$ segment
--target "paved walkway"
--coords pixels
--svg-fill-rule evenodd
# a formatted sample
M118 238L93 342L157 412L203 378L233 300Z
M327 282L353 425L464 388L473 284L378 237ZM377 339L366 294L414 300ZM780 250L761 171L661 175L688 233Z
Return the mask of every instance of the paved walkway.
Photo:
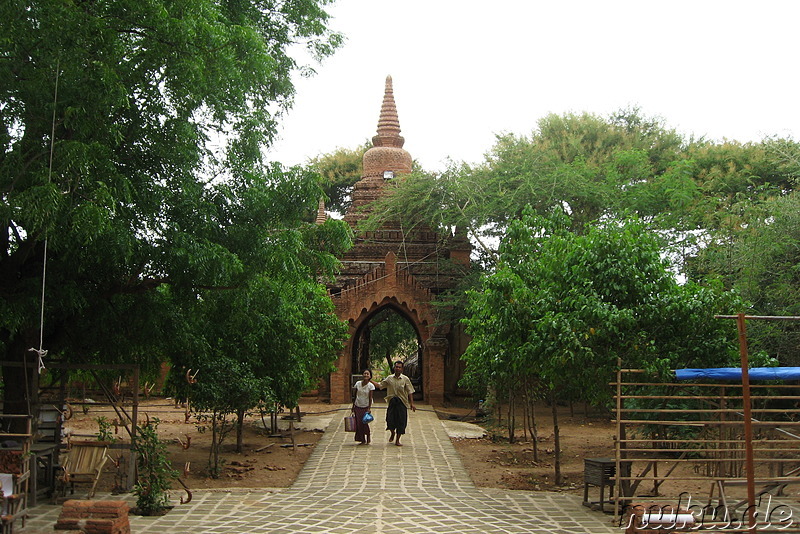
M360 533L412 534L429 533L533 533L582 534L621 533L621 529L613 524L611 516L588 510L576 496L542 492L477 489L469 478L443 424L429 407L422 405L421 410L410 414L408 434L403 437L404 447L386 444L387 434L383 431L384 411L377 409L372 446L358 446L343 428L343 411L334 417L293 486L278 490L239 489L195 492L191 504L177 506L165 516L157 518L131 516L131 529L134 534L160 533L278 533L311 534ZM60 507L43 505L31 510L31 518L22 532L52 532Z

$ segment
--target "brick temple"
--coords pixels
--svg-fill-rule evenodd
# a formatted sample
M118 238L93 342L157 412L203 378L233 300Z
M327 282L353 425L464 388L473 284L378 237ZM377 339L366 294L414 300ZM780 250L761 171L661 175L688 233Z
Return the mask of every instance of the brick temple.
M443 235L409 221L398 221L385 224L375 231L359 231L357 223L369 215L371 202L386 194L388 181L400 179L412 172L412 157L404 148L404 139L400 134L400 125L394 97L391 77L387 77L376 135L372 138L373 146L363 155L363 175L353 188L351 204L343 218L354 231L355 245L342 259L342 270L329 288L338 317L349 324L349 337L338 359L335 372L330 375L328 384L331 402L348 404L351 400L351 386L362 369L368 366L369 325L376 315L391 310L407 320L417 334L418 352L414 356L411 377L418 391L417 397L431 404L441 404L456 391L463 367L460 357L466 347L467 339L460 324L445 324L432 302L438 294L452 287L469 267L471 248L464 232L456 231L451 235ZM319 217L326 217L322 205Z

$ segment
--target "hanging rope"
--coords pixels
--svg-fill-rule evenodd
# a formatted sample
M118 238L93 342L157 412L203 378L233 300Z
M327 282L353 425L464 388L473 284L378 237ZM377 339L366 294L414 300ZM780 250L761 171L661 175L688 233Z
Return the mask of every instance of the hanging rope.
M41 374L45 369L45 365L43 360L48 351L43 348L44 323L46 282L48 250L48 241L47 232L45 229L45 234L43 250L42 280L41 295L39 345L39 349L31 348L28 352L35 352L38 357L38 373ZM56 116L56 110L58 98L58 89L60 74L60 57L57 62L54 92L53 109L51 124L51 131L49 161L48 176L48 184L52 183L52 177L54 154L54 147Z

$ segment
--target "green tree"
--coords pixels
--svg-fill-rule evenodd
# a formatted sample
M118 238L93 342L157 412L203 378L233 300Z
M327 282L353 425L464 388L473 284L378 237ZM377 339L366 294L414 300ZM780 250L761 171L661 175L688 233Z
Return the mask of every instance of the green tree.
M339 148L330 153L317 156L309 161L308 165L321 176L323 188L328 199L326 203L327 209L344 215L351 203L350 197L354 184L361 179L363 168L363 154L371 147L371 143L367 141L362 145L353 149Z
M395 183L393 195L379 205L375 216L390 219L401 218L441 229L457 227L465 229L484 251L492 249L491 242L503 233L509 221L519 218L525 205L545 214L555 207L564 207L570 215L572 229L580 233L587 225L604 217L617 217L632 212L648 218L691 202L698 191L682 161L686 141L659 120L644 118L638 110L623 110L607 118L586 113L582 114L549 115L539 121L536 129L528 136L509 134L498 135L495 143L481 164L475 165L453 162L439 175L420 173Z
M660 256L661 242L636 220L589 226L583 235L572 232L569 218L561 211L543 219L528 209L519 221L512 221L500 249L500 260L495 271L485 277L479 290L471 292L466 325L473 340L463 357L467 364L464 381L469 387L484 386L502 392L533 383L544 390L553 407L556 458L555 467L556 484L561 481L557 401L561 398L579 398L601 405L611 397L607 385L620 357L625 366L663 370L701 362L707 366L728 360L732 337L731 324L711 320L715 313L734 311L739 300L717 288L678 284Z
M235 283L229 286L170 288L182 314L179 324L184 328L181 346L174 349L171 357L174 367L199 372L196 384L185 393L196 410L209 412L214 447L211 462L214 474L219 466L219 449L230 425L227 416L236 415L237 449L242 448L241 433L245 412L259 405L295 407L302 392L330 370L347 329L333 314L333 304L318 279L331 276L338 265L337 259L351 244L350 230L344 222L331 220L321 225L303 223L303 216L320 195L315 176L296 168L294 173L274 172L269 185L247 184L239 190L232 189L233 181L227 182L228 191L238 199L230 213L221 214L214 219L231 218L230 228L220 236L227 251L234 253L240 268ZM219 209L230 210L228 203L221 203ZM219 232L212 225L209 230Z
M282 169L262 165L261 149L275 135L277 119L293 100L292 73L304 68L288 52L301 42L319 59L334 52L342 37L327 30L326 0L300 0L227 3L203 0L137 2L127 0L81 3L40 0L25 2L14 0L0 4L0 214L4 227L0 257L0 342L4 361L21 361L30 347L39 347L39 317L45 257L46 269L43 347L73 361L125 361L145 364L192 345L196 332L187 331L185 317L202 288L238 286L254 276L244 268L256 264L229 247L232 237L245 242L270 226L263 213L278 219L298 202L313 210L320 193L317 182L306 180L294 187ZM14 367L4 369L6 410L25 411L26 392L36 390Z
M737 232L736 240L731 244L729 257L712 256L712 251L704 251L715 261L723 261L730 275L731 285L739 290L751 304L751 312L757 315L780 316L800 316L800 196L796 190L787 195L768 200L758 206L762 216L749 218L749 223ZM800 325L794 322L751 321L748 326L748 338L753 349L766 351L783 365L791 366L800 364Z
M764 203L793 191L800 168L798 142L773 137L757 143L711 142L700 139L684 139L658 119L648 119L635 109L623 110L606 117L587 114L548 115L529 136L502 134L479 166L453 162L440 174L419 173L392 183L392 195L379 203L374 213L377 220L400 219L411 224L426 224L443 232L456 227L465 229L483 254L482 263L490 269L496 258L494 243L527 204L543 215L556 206L568 211L572 230L579 233L592 223L633 214L663 234L665 250L677 258L676 269L701 281L706 276L722 276L729 287L732 282L732 254L742 230L762 219Z

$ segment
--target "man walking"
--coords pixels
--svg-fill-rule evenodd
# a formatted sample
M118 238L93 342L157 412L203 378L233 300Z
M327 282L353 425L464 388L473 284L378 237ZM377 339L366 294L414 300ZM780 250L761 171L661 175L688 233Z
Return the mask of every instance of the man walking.
M404 364L398 360L394 364L394 373L381 381L376 387L387 390L386 398L388 403L386 415L387 430L391 432L389 443L395 442L395 446L402 446L400 440L406 429L408 418L408 409L415 410L413 399L414 388L409 378L403 374Z

